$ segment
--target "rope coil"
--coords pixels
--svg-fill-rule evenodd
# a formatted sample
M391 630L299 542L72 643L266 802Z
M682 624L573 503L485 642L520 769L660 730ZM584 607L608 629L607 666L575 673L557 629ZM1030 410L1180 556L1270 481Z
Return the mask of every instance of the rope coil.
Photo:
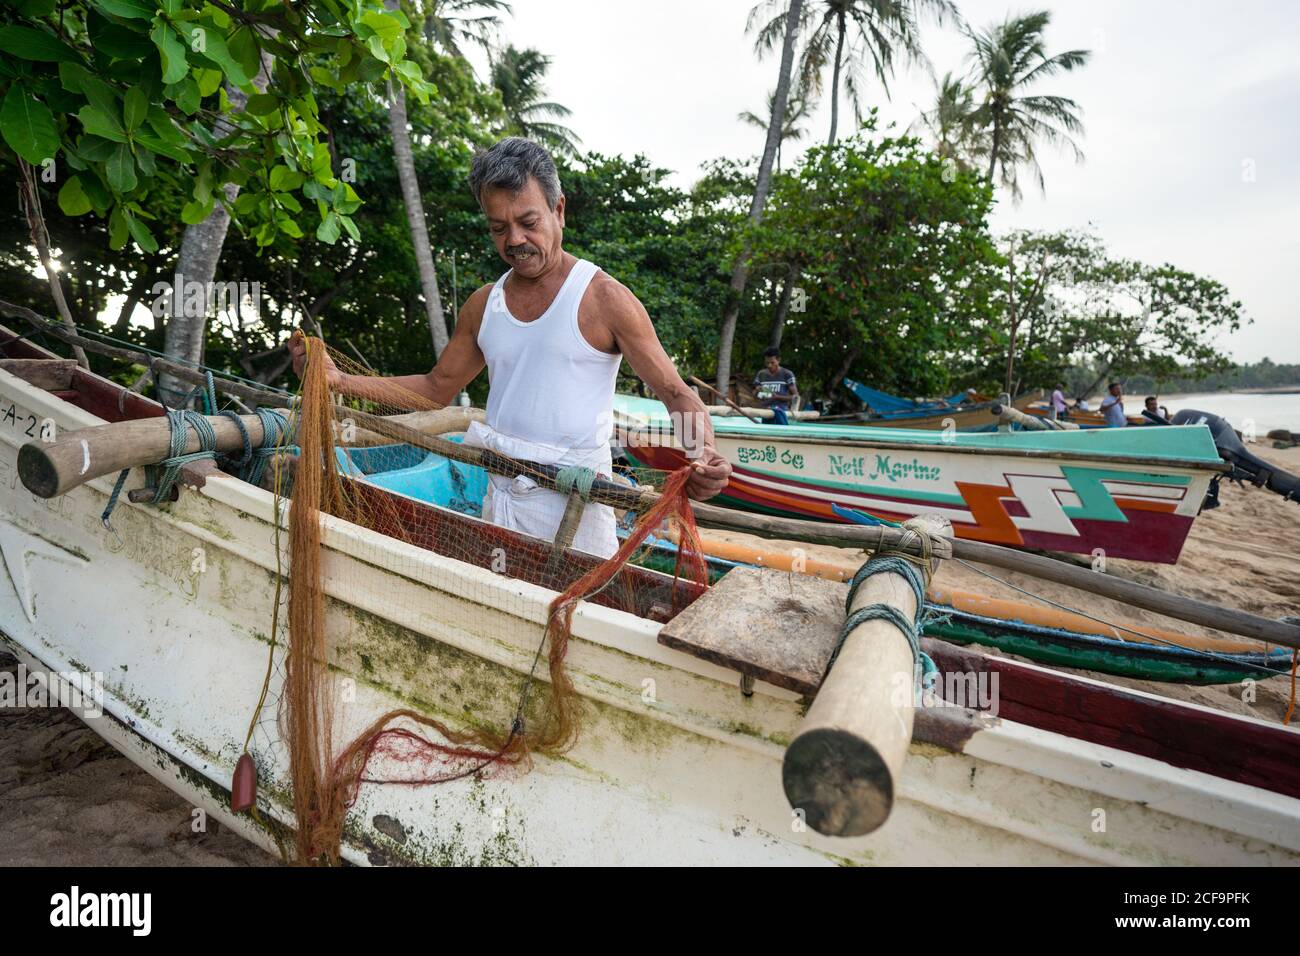
M838 657L849 634L867 621L881 619L888 620L903 634L912 652L915 684L923 691L931 689L938 677L938 669L931 658L920 648L920 635L931 618L926 609L925 596L931 576L933 545L933 538L923 530L903 525L904 536L896 547L878 551L861 566L851 579L845 605L846 618L823 673L829 673ZM901 575L913 590L917 610L913 618L909 618L896 608L885 603L876 603L854 610L853 605L859 588L865 580L881 572Z
M560 468L554 478L556 489L559 493L566 496L575 492L584 501L590 501L591 490L597 477L596 471L588 467L576 465Z

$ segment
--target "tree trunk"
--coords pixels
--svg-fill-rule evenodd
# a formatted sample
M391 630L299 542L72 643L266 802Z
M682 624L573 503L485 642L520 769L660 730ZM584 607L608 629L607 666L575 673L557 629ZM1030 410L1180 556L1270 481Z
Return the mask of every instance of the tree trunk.
M165 322L164 355L177 360L197 364L201 363L210 303L206 293L214 279L230 220L226 206L217 201L208 217L200 223L187 226L184 232L175 275L183 283L197 282L204 289L202 313L196 316L186 315L183 307L180 315L169 315ZM158 380L157 398L167 407L177 407L192 390L189 384L169 374L162 374ZM266 92L273 57L263 52L261 67L252 82L258 92ZM234 113L243 112L248 95L227 83L226 91ZM213 135L218 141L231 133L234 127L226 115L222 115L214 122ZM237 185L228 182L223 188L226 201L232 204L240 191ZM180 301L185 301L185 285L176 291Z
M764 150L757 176L756 187L749 214L750 226L756 226L761 222L764 208L771 181L773 162L783 129L794 55L794 46L801 19L803 0L792 0L788 13L777 87ZM729 289L728 303L721 326L715 386L725 395L731 375L731 360L737 321L748 279L750 247L746 240L734 264Z
M28 224L30 237L43 267L62 324L71 332L76 332L77 328L64 294L61 281L54 267L50 249L48 233L41 208L39 192L33 167L20 158L19 165L22 181L19 188L21 206ZM83 369L90 369L86 352L79 346L73 346L74 358Z
M842 61L842 53L846 32L846 26L843 12L838 17L838 33L833 73L831 96L831 127L827 145L833 145L836 141L838 121L839 103L839 89Z
M425 309L435 355L440 357L448 342L448 332L437 281L433 255L418 182L414 165L408 128L404 88L400 83L389 83L389 90L391 103L389 112L394 158L396 164L415 256L425 302ZM391 9L396 7L394 0L385 0Z
M853 346L846 354L844 359L839 367L827 384L827 391L831 401L835 401L838 396L839 385L850 369L860 352L860 346Z
M996 168L998 153L1000 148L1001 132L1001 125L999 119L995 117L990 145L990 158L988 170L988 177L992 185Z
M788 269L784 284L774 317L770 336L769 347L779 349L783 333L783 329L788 313L794 284L799 275L796 263L791 263Z

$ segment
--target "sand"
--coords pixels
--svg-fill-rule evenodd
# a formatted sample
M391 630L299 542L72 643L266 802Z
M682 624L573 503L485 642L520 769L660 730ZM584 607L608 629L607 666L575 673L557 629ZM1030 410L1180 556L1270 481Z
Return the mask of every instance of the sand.
M209 819L205 833L193 832L191 807L102 741L67 711L0 708L0 865L274 865L280 862ZM1224 484L1220 508L1204 513L1195 525L1178 564L1170 566L1113 560L1106 571L1168 590L1273 617L1300 613L1300 577L1295 566L1300 555L1300 505L1261 490ZM1201 687L1156 683L1092 674L1099 679L1266 720L1282 721L1292 687L1287 676L1258 682L1254 702L1243 700L1242 685ZM990 568L996 575L1048 598L1114 620L1156 623L1178 630L1196 629L1061 586ZM1022 596L968 568L949 563L940 571L947 586L1005 597ZM1264 442L1251 450L1293 472L1300 472L1300 447L1274 451ZM804 545L811 557L860 563L861 553ZM710 536L747 537L710 531ZM781 542L764 542L766 548L780 547ZM0 669L14 662L0 658Z
M192 807L108 745L72 713L60 709L0 708L0 866L241 866L279 864L279 858L270 856L208 817L204 832L195 832ZM16 667L12 658L0 656L0 669Z

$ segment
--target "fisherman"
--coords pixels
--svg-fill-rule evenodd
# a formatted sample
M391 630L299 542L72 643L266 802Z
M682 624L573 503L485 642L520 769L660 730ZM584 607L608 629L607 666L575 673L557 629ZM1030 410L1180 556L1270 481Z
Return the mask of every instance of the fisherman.
M1067 401L1064 393L1065 387L1065 383L1058 383L1051 395L1051 407L1054 413L1054 417L1058 419L1063 419L1066 415L1068 408Z
M490 381L485 424L472 422L464 442L529 462L592 469L598 477L611 477L614 386L623 358L668 408L694 469L685 490L696 501L711 498L726 486L732 467L717 451L708 412L698 396L686 386L662 346L645 308L630 290L589 261L579 259L562 249L566 202L552 157L538 143L510 136L474 157L468 183L485 216L492 242L509 269L497 281L479 288L465 301L447 347L429 373L379 378L344 374L330 363L330 383L333 390L377 400L401 405L403 390L446 406L487 366ZM483 505L483 517L499 526L553 540L568 502L566 496L541 487L528 476L507 477L493 474ZM614 512L608 505L587 504L571 547L606 558L617 550ZM289 341L295 372L301 375L307 349L300 336Z
M764 352L765 366L756 374L753 384L759 401L767 408L774 412L773 424L788 424L787 412L792 408L799 408L800 397L794 373L780 364L780 350L772 346Z
M1167 410L1158 405L1158 398L1154 396L1147 396L1144 401L1144 407L1141 414L1146 424L1163 425L1173 424L1169 421Z
M1108 387L1109 396L1100 403L1099 409L1108 427L1122 427L1128 424L1124 409L1122 387L1119 382L1111 382Z

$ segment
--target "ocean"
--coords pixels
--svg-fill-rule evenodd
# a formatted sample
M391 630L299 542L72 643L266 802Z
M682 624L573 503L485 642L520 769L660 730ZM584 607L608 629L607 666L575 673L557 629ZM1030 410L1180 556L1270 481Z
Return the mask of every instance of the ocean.
M1247 431L1252 420L1255 433L1261 441L1271 429L1285 429L1300 433L1300 390L1292 393L1270 393L1221 392L1183 395L1160 396L1160 403L1168 408L1171 414L1183 409L1196 409L1224 417L1239 431ZM1145 395L1125 395L1126 411L1139 412Z

